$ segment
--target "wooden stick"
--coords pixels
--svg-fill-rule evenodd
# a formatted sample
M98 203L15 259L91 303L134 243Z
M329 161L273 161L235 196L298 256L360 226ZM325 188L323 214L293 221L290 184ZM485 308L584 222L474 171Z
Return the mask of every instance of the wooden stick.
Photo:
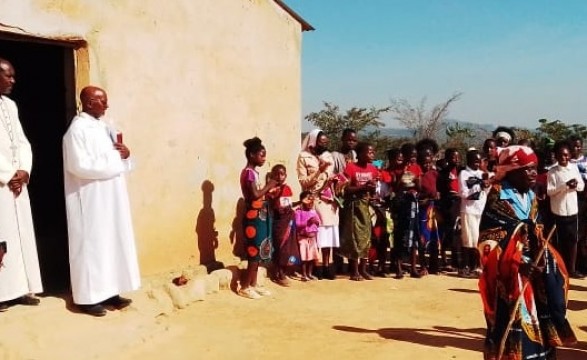
M508 335L512 328L516 313L519 307L525 291L529 283L530 283L530 279L524 283L521 292L510 314L509 321L501 340L498 352L497 360L500 360L502 356L505 349L505 345ZM554 224L546 239L543 246L538 254L534 260L531 266L536 266L542 257L545 251L550 240L554 234L556 227Z

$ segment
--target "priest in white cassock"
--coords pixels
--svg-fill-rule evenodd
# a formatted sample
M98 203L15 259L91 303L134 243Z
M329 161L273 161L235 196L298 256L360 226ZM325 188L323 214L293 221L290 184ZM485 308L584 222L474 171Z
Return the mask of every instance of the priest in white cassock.
M29 197L27 187L32 166L32 156L31 147L21 127L16 104L5 95L10 94L15 83L15 72L12 65L6 60L0 59L0 207L0 243L5 244L6 252L0 263L0 311L6 310L10 304L38 305L40 300L31 294L43 292Z
M81 91L82 113L74 118L63 138L65 185L65 191L69 239L69 255L72 291L74 302L82 312L95 316L106 316L106 307L123 308L130 304L131 300L120 296L119 294L139 289L140 277L136 253L134 235L125 178L125 173L130 170L129 150L122 142L121 136L101 119L108 107L107 93L98 87L88 86Z

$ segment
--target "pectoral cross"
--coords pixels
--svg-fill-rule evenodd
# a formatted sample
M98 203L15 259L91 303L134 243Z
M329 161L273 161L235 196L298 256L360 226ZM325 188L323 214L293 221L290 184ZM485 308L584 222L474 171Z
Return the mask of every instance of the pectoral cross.
M13 166L17 166L18 164L17 156L18 152L18 147L15 143L11 143L10 147L12 154L12 164Z
M8 135L11 143L10 147L12 155L12 165L16 167L19 165L18 156L18 148L13 130L11 119L5 104L4 105L4 101L0 100L0 108L2 115L2 124Z

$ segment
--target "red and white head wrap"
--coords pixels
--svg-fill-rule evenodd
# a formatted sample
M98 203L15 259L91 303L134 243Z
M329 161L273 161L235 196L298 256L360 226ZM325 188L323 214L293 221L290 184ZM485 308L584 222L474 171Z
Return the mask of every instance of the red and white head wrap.
M517 145L513 145L508 147L500 149L498 156L498 162L496 174L496 179L499 180L503 179L508 172L521 168L531 166L535 166L539 163L536 155L530 147Z

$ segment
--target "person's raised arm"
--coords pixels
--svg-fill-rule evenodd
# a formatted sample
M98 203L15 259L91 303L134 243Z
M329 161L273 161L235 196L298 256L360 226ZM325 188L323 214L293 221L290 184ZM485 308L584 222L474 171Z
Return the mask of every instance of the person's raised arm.
M553 196L566 191L568 187L567 183L557 181L557 177L555 171L552 171L557 168L549 170L547 177L547 195L549 196Z

